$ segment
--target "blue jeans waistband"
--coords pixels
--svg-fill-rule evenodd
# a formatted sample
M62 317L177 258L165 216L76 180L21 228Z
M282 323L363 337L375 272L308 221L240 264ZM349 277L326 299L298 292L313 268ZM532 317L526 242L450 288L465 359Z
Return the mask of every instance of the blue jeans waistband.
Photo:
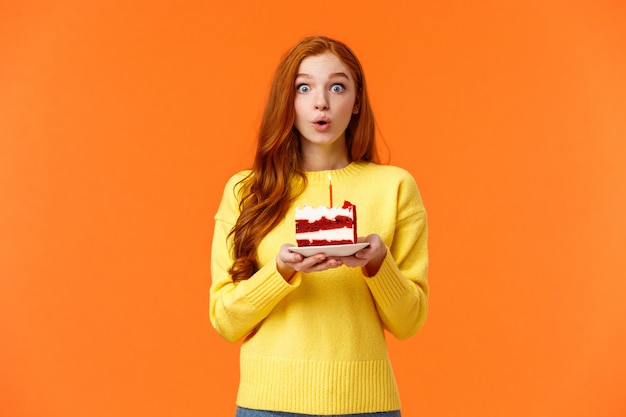
M401 417L401 414L399 410L383 412L352 414L334 415L314 415L284 412L250 409L241 407L237 407L236 417Z

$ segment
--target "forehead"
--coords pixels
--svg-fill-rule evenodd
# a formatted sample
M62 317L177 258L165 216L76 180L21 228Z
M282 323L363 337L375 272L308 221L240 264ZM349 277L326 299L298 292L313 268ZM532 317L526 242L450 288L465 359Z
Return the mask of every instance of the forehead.
M330 52L326 52L321 54L307 57L301 61L298 71L298 75L305 75L315 77L327 78L329 76L337 74L345 74L351 81L353 77L347 65L336 55Z

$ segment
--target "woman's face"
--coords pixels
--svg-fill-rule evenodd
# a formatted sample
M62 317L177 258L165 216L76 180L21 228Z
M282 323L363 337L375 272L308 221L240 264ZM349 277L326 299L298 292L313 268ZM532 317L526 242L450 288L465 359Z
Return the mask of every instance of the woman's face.
M330 52L305 58L300 64L295 84L296 91L295 102L295 126L301 136L302 140L308 141L310 145L328 146L340 143L345 145L345 131L350 121L352 114L358 113L358 104L356 104L356 85L350 70L336 55Z

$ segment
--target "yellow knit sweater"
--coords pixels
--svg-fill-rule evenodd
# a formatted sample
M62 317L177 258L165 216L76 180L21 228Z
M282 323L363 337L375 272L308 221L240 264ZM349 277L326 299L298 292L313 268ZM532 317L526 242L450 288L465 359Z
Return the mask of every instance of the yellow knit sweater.
M235 284L227 272L233 261L227 236L239 215L237 184L248 172L242 172L229 179L217 213L211 259L212 281L210 293L210 319L217 331L228 341L235 342L245 337L240 353L240 384L236 404L248 408L325 415L388 411L400 408L399 397L385 342L385 330L401 340L412 335L424 324L427 313L428 282L427 219L418 189L411 175L400 168L359 162L338 170L307 173L308 186L291 207L285 219L263 240L258 249L260 270L247 280ZM329 172L331 173L335 206L347 200L357 206L358 235L380 234L388 249L386 258L375 277L367 278L359 268L342 267L310 274L298 273L288 284L276 270L275 258L282 244L295 242L295 206L329 204Z

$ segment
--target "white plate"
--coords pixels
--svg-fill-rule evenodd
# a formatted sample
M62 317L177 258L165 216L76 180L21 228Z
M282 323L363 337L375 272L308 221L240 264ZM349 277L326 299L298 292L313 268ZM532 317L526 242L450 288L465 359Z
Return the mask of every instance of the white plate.
M319 246L295 247L289 247L290 251L301 254L306 257L321 253L323 253L327 256L350 256L354 254L358 251L368 246L368 242L362 243Z

